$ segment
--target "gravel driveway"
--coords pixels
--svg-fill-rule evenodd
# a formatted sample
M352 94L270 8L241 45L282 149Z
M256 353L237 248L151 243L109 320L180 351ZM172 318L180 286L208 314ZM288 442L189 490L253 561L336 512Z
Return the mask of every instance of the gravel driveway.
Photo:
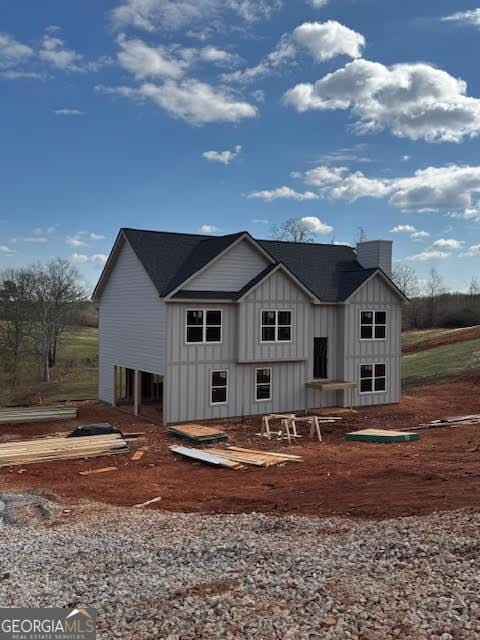
M287 517L278 518L256 514L211 516L116 508L93 504L79 506L53 520L21 527L0 523L0 606L58 606L91 605L98 608L98 637L143 640L235 639L330 640L363 639L440 640L480 638L480 585L479 554L480 514L452 513L379 522Z

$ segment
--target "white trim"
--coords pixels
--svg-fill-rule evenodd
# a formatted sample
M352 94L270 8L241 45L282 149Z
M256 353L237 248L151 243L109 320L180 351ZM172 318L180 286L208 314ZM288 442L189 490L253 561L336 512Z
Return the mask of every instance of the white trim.
M197 276L198 276L214 264L238 244L244 240L248 240L272 265L275 262L271 255L247 232L245 232L238 238L221 252L215 256L202 267L187 278L171 291L167 294L166 299L170 298L176 294L180 290L186 287L187 284Z
M268 345L277 344L291 344L293 341L293 309L266 309L262 308L260 311L260 343ZM279 326L284 327L290 327L290 340L278 340L278 332ZM263 325L263 312L271 312L275 313L275 325ZM275 340L263 340L263 327L273 327L275 331ZM290 313L290 325L278 325L278 313L284 313L286 312Z
M360 333L360 341L365 342L383 342L387 340L388 314L388 309L360 309L359 321ZM362 323L362 313L373 313L373 321L371 325ZM372 327L372 338L362 338L362 327L365 326ZM385 338L375 338L375 329L377 326L381 327L385 327ZM376 320L375 313L385 313L385 324L381 323L376 324Z
M210 379L209 388L209 402L210 406L224 406L228 404L229 396L229 369L223 368L225 369L214 369L210 370L210 374L209 381ZM212 402L212 392L214 388L217 389L221 389L225 388L226 392L226 400L223 402ZM226 384L224 385L214 387L212 383L213 381L213 374L222 372L226 372Z
M379 268L373 273L351 293L349 297L345 299L342 303L344 304L350 302L353 297L365 286L374 278L379 275L383 281L391 290L394 293L400 298L408 302L409 299L382 270Z
M184 330L185 328L184 337L184 344L188 346L197 345L218 345L223 343L223 309L199 307L195 308L185 308ZM203 325L188 325L187 319L189 311L197 312L201 311L203 314ZM202 327L202 341L188 341L188 327ZM221 315L221 321L220 325L207 325L207 312L209 311L219 312ZM207 341L206 339L208 327L220 327L220 341Z
M364 362L359 364L359 378L358 389L359 395L366 395L387 394L388 381L387 368L386 362ZM372 380L372 391L362 391L361 388L362 377L361 376L361 366L373 366L372 378L363 378L363 380ZM385 390L374 390L376 379L385 379ZM385 376L378 376L378 378L375 375L375 367L379 365L385 366Z
M254 382L255 390L255 402L259 403L264 402L272 402L272 387L273 369L270 365L270 367L259 367L255 368L255 378ZM258 383L257 380L257 371L268 370L266 369L270 370L270 383ZM257 398L257 390L259 385L264 387L268 384L269 388L269 398Z

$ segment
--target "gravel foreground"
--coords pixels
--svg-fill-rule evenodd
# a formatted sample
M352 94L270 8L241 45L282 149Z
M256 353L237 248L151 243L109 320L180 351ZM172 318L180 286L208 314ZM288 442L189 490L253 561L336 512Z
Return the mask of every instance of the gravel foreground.
M381 522L268 516L258 514L209 516L110 507L97 504L84 504L54 515L53 519L19 527L0 520L0 606L96 606L98 613L98 638L174 640L206 639L359 640L440 640L480 638L480 585L479 554L480 514L453 512L426 517L413 517Z

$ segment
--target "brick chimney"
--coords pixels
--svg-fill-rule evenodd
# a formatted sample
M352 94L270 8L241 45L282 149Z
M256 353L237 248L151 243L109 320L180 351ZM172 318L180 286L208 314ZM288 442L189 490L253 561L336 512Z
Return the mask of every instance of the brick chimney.
M390 278L392 274L392 248L393 242L389 240L373 240L360 242L356 246L357 258L362 267L367 269L374 268L381 268Z

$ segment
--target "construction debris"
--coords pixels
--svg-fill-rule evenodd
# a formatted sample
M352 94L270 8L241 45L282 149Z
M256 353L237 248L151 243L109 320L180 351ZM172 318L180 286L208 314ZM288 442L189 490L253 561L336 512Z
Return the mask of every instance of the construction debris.
M436 428L445 427L456 427L472 425L480 425L480 414L473 414L475 415L460 416L452 417L438 420L434 420L428 423L422 424L411 428L416 430Z
M375 429L365 429L359 431L347 433L345 436L346 440L351 441L355 441L371 443L399 443L419 440L420 437L418 433L389 430Z
M148 446L144 446L140 448L131 456L130 461L137 461L141 459L149 448Z
M208 448L203 451L220 456L229 460L243 464L265 467L276 465L288 462L301 462L302 458L299 456L280 453L257 450L248 449L230 446L225 449Z
M260 435L269 439L274 435L279 439L286 439L290 445L293 439L297 439L302 437L297 430L297 424L306 423L310 426L310 431L309 435L311 439L316 435L319 441L322 441L320 426L322 424L334 423L341 420L341 417L333 416L327 416L311 415L297 416L294 414L270 414L262 417L262 425ZM271 430L270 423L273 420L280 420L280 428L278 432Z
M159 496L155 498L154 498L143 503L134 505L134 508L142 508L149 505L160 502L162 498Z
M105 473L117 470L117 467L103 467L105 468L87 470L79 472L79 475L86 476L97 474Z
M10 442L0 445L0 467L29 464L40 462L105 455L128 451L129 446L122 436L115 434L100 436L90 436L79 438L68 438L60 437Z
M180 446L172 446L174 445L168 447L172 452L194 460L210 464L216 466L220 466L238 470L242 465L237 462L230 460L224 456L213 455L206 450L202 450Z
M93 436L115 434L119 434L123 436L122 432L116 427L115 427L109 423L99 423L93 424L83 425L76 428L67 436L70 437L80 437Z
M187 425L182 425L169 427L167 431L170 435L198 443L223 442L228 441L228 436L225 432L218 428L195 424L189 424Z
M42 421L67 420L71 420L77 418L77 409L74 407L36 407L34 408L28 408L6 409L0 410L0 424L23 423L27 422Z

